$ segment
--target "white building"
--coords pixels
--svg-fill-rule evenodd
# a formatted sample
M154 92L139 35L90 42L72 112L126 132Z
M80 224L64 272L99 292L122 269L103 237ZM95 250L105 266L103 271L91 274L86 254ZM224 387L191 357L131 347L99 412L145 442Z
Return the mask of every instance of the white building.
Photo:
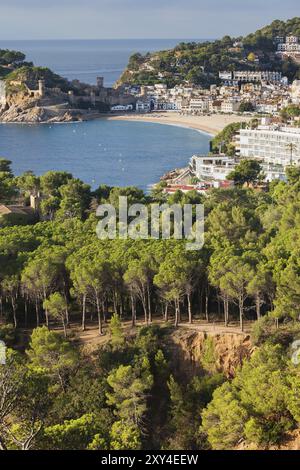
M286 39L286 43L291 44L298 44L299 42L299 38L296 36L288 36Z
M281 52L285 52L287 53L292 52L290 53L296 52L300 52L300 44L280 44L278 47L278 51Z
M240 105L240 100L234 99L228 99L223 101L222 100L221 108L221 112L225 114L231 114L237 112L238 112Z
M159 111L175 111L179 110L177 101L167 101L159 99L158 100L154 100L154 110Z
M282 78L282 74L281 72L271 71L237 71L233 72L233 79L240 82L263 82L261 81L270 82L281 82Z
M286 42L279 42L277 46L277 54L282 57L286 56L287 57L293 57L294 59L298 59L300 55L300 47L299 38L296 36L288 36L285 41Z
M116 112L122 112L133 111L133 105L131 104L127 105L115 105L111 107L111 111Z
M163 91L167 91L168 88L166 84L155 84L154 87L157 90Z
M286 181L287 180L284 168L282 165L277 165L269 164L262 162L261 164L263 173L264 173L266 182L270 182L276 180Z
M292 163L300 166L300 128L283 127L259 126L259 128L255 130L247 129L241 129L239 134L237 147L240 151L240 156L252 159L255 158L262 160L268 164L282 165L284 168Z
M221 155L195 155L191 158L189 166L191 173L195 175L199 180L215 180L222 181L226 180L229 173L233 171L236 165L236 163L234 159L224 155L220 154Z
M229 81L233 79L233 72L223 71L225 72L219 72L219 77L220 79L225 81Z
M269 114L273 115L277 113L279 111L279 107L278 103L269 102L265 101L260 101L262 102L258 102L256 106L256 111L259 113Z
M282 73L274 71L239 71L229 72L225 71L219 73L219 78L224 81L245 82L243 83L252 82L263 82L261 81L267 82L267 81L276 83L281 82L282 78Z
M139 112L143 113L150 112L151 110L151 102L147 100L146 101L140 100L139 99L136 103L136 111Z
M300 52L300 46L298 37L294 36L290 36L286 38L286 42L284 43L279 43L278 46L278 51L281 52Z
M209 100L201 98L194 98L190 100L189 108L189 112L193 114L199 114L208 113L210 108L209 104L210 102Z

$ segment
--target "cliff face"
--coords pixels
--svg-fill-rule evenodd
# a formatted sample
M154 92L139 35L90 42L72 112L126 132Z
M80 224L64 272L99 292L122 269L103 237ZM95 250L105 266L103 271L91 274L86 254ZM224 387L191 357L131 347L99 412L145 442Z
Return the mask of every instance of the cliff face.
M76 112L69 110L61 110L49 109L42 107L33 107L22 104L22 106L16 105L11 106L9 109L0 114L0 122L30 123L40 123L63 122L69 122L76 121L80 120L80 115Z
M229 378L234 376L238 367L246 360L250 357L253 351L249 335L234 333L207 333L202 331L198 331L180 329L171 334L169 340L169 346L172 357L173 366L175 371L189 379L196 373L201 372L201 360L204 351L207 338L210 338L213 345L216 362L216 369L224 374Z
M25 93L19 92L7 96L7 102L5 107L0 110L0 122L32 123L60 122L77 121L81 119L81 114L76 111L59 106L60 105L47 106L47 103L43 103L36 99L31 98Z

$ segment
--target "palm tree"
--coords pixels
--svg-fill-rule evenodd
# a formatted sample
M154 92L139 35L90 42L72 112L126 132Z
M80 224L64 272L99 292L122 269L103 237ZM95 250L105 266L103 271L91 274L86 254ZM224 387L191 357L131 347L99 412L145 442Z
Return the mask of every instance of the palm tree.
M293 163L293 157L294 151L298 150L297 149L297 145L291 142L291 143L286 144L286 147L289 151L290 149L290 164L292 167Z

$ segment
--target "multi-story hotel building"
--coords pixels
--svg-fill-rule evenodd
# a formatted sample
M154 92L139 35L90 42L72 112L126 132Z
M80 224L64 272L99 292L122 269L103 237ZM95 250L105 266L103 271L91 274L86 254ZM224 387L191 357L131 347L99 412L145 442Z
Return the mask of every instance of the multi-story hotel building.
M299 38L296 36L288 36L285 41L285 42L278 41L277 44L277 54L282 57L291 57L297 60L299 60L300 54L300 47Z
M215 180L219 181L226 180L229 173L233 171L236 165L235 159L229 157L222 154L217 155L195 155L191 158L190 162L189 167L191 174L195 175L199 180Z
M300 52L300 46L298 37L294 36L290 36L286 38L286 42L284 43L279 43L278 46L278 51L281 52Z
M201 181L210 182L210 181L214 182L227 181L228 175L234 170L241 160L232 158L221 154L217 155L195 155L190 159L189 168L190 174L196 176ZM260 161L265 180L265 181L270 182L274 180L286 180L285 172L283 166Z
M281 82L282 78L282 74L281 72L271 71L236 71L234 72L233 73L233 78L235 81L246 82L260 82L264 81L277 82Z
M243 83L252 82L258 82L258 83L266 81L267 82L273 82L278 83L282 81L282 73L275 71L237 71L231 72L225 71L219 73L219 77L222 81L229 82L233 81L234 82L245 82Z
M246 129L241 129L238 137L237 138L237 148L240 152L240 156L251 159L256 158L264 161L265 163L270 164L281 165L285 167L291 164L296 165L300 165L300 128L263 126L259 126L256 130Z
M190 101L189 108L189 112L193 114L201 114L209 112L210 106L209 108L210 102L208 99L198 98L192 98Z

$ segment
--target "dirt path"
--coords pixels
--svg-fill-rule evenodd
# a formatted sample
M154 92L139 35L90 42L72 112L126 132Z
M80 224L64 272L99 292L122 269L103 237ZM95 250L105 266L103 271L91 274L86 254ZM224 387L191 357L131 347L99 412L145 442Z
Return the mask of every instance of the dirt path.
M250 334L253 322L246 322L244 332L240 330L238 323L232 323L226 328L223 323L209 323L201 321L194 321L194 324L183 323L179 324L178 329L186 329L208 333L213 335L222 334L237 334L241 335ZM88 326L85 331L81 331L79 324L71 328L74 338L84 345L88 345L99 346L104 344L109 340L108 325L104 326L104 335L100 337L97 326ZM137 322L136 328L132 329L130 320L123 323L123 330L126 335L134 335L137 328L145 326L145 322ZM170 322L167 324L161 320L154 320L153 324L172 327L174 325Z

